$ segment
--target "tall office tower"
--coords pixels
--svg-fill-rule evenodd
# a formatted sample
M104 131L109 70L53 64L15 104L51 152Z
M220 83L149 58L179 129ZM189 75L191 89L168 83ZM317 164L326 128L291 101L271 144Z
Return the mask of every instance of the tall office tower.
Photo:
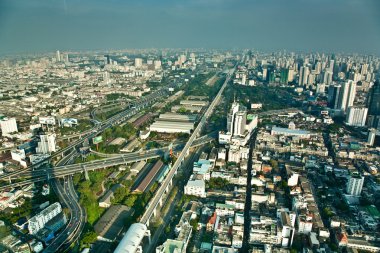
M238 111L236 114L234 122L234 130L233 135L238 136L244 136L246 121L246 111Z
M60 52L58 49L56 52L56 61L59 62L61 61L61 57Z
M366 75L368 73L368 69L369 65L367 64L363 64L361 67L361 73L360 71L361 75Z
M358 196L361 194L363 186L364 180L364 176L361 175L357 172L355 172L351 174L347 183L347 187L346 188L347 193L351 195Z
M0 120L0 125L2 133L3 136L10 133L18 132L18 130L16 120L15 118L4 118Z
M66 53L64 56L66 57L64 59L65 63L69 63L69 53Z
M154 63L154 68L156 69L160 69L162 64L160 60L155 60Z
M298 82L299 86L303 86L303 85L307 84L308 77L309 73L309 68L306 66L302 66L300 69L299 80Z
M322 69L322 65L320 61L318 61L315 65L315 70L316 74L320 74Z
M284 68L282 70L281 68L280 77L280 82L283 84L287 84L288 80L289 72L289 70Z
M231 109L228 115L227 116L227 131L231 133L232 135L234 132L234 128L235 116L236 114L239 110L239 103L238 103L234 101L232 105Z
M369 93L368 100L368 119L367 126L371 128L374 128L380 130L380 81L376 80L374 84Z
M38 147L37 145L36 151L37 153L48 154L56 151L56 135L54 134L43 134L45 135L40 135L40 142L38 142Z
M328 71L324 71L323 76L323 81L326 85L330 85L332 82L333 72Z
M294 79L294 69L292 66L290 69L289 67L288 74L288 82L292 82Z
M263 69L262 75L262 79L264 82L267 78L268 74L268 70L265 66Z
M324 94L325 92L325 84L323 83L318 83L316 89L316 93L319 94Z
M377 130L373 128L369 129L367 142L369 146L373 146L375 142L376 136L376 134Z
M329 86L328 95L328 106L333 109L337 109L339 104L339 100L341 89L341 85L331 85Z
M186 62L186 55L183 54L179 56L178 61L182 64Z
M339 109L343 111L346 111L348 107L352 106L356 95L356 84L354 81L350 80L349 80L343 84L340 92L339 97L338 108L335 109Z
M103 74L103 80L106 84L110 84L111 83L110 74L108 71L105 71Z
M310 73L307 79L307 83L305 84L311 85L315 83L315 79L316 79L315 73Z
M346 120L346 124L352 126L356 126L361 127L365 126L367 115L368 109L366 108L360 107L356 107L350 106L347 111Z
M142 59L140 58L135 58L135 67L137 68L141 68L143 64L142 61Z
M190 53L190 58L192 63L195 63L196 62L196 58L195 53Z
M328 69L329 69L330 72L333 72L334 68L334 60L330 60Z

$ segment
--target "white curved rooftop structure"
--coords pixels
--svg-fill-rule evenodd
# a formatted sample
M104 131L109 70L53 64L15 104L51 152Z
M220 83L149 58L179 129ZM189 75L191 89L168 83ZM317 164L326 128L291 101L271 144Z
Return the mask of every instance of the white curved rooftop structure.
M130 226L130 227L125 235L118 245L114 252L115 253L135 253L139 247L143 238L145 235L147 230L148 230L146 225L141 223L135 223Z

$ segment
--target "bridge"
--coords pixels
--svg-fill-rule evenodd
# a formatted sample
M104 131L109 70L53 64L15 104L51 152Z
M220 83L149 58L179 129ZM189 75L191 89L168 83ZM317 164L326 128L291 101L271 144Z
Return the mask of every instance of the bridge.
M29 179L20 182L16 182L0 187L0 190L8 189L12 187L18 187L41 181L57 178L61 178L78 173L85 173L96 170L124 164L128 164L140 161L161 157L168 151L168 147L164 147L145 151L141 151L124 154L113 154L109 157L104 159L91 161L91 162L58 166L52 168L42 169L31 171L27 171L17 174L17 177L24 177ZM194 141L191 147L194 148L205 144L215 140L212 133L201 137ZM184 144L175 144L172 149L180 149ZM60 164L66 164L63 160ZM9 175L5 178L12 178ZM66 156L71 159L70 155Z
M113 116L100 124L96 126L90 131L86 133L78 140L77 140L66 147L61 149L56 152L52 153L49 157L37 163L32 165L27 168L3 175L0 176L0 180L8 179L37 169L38 167L47 162L51 161L51 159L55 157L60 156L64 157L64 154L74 149L79 147L87 140L89 141L93 138L100 134L105 130L115 125L117 125L134 115L144 108L155 102L157 99L161 99L163 96L168 94L168 89L172 85L168 85L154 92L149 95L138 100L133 103L131 103L132 107L125 110Z
M160 186L156 193L148 204L148 206L141 219L140 218L140 223L147 225L149 225L149 221L152 216L156 216L156 212L158 205L162 206L163 197L165 193L169 191L171 187L173 178L176 173L183 162L189 151L189 150L193 143L200 134L204 125L209 117L212 113L216 106L219 102L224 90L231 78L232 74L236 68L236 64L232 71L228 74L226 79L216 96L207 109L203 115L200 121L190 137L188 141L172 167L163 182Z

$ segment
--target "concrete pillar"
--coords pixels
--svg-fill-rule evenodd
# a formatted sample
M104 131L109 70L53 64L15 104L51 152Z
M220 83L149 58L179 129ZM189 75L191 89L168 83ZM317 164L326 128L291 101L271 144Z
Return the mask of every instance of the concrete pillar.
M90 180L89 177L87 169L83 166L84 171L85 175L85 179L88 180Z
M148 237L149 244L151 244L151 235L150 230L146 230L148 231L146 232Z
M159 204L161 208L163 204L162 198L162 196L159 201Z

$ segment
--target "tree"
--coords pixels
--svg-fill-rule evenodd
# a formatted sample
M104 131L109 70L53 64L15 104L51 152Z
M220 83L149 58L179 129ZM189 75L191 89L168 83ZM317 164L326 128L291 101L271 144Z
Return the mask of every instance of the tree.
M209 182L209 188L212 189L224 189L227 184L228 184L228 180L224 179L225 178L216 177L215 178L211 178Z
M112 202L116 204L119 203L121 203L125 197L129 194L130 190L125 187L120 187L116 189L114 193L114 197Z
M135 206L134 205L135 201L137 200L138 196L134 194L130 194L124 201L124 205L125 205L129 207Z
M89 231L85 233L83 237L82 242L84 244L89 244L94 243L97 239L97 234L93 231Z
M273 169L278 169L278 162L275 160L270 160L270 165L271 165Z

